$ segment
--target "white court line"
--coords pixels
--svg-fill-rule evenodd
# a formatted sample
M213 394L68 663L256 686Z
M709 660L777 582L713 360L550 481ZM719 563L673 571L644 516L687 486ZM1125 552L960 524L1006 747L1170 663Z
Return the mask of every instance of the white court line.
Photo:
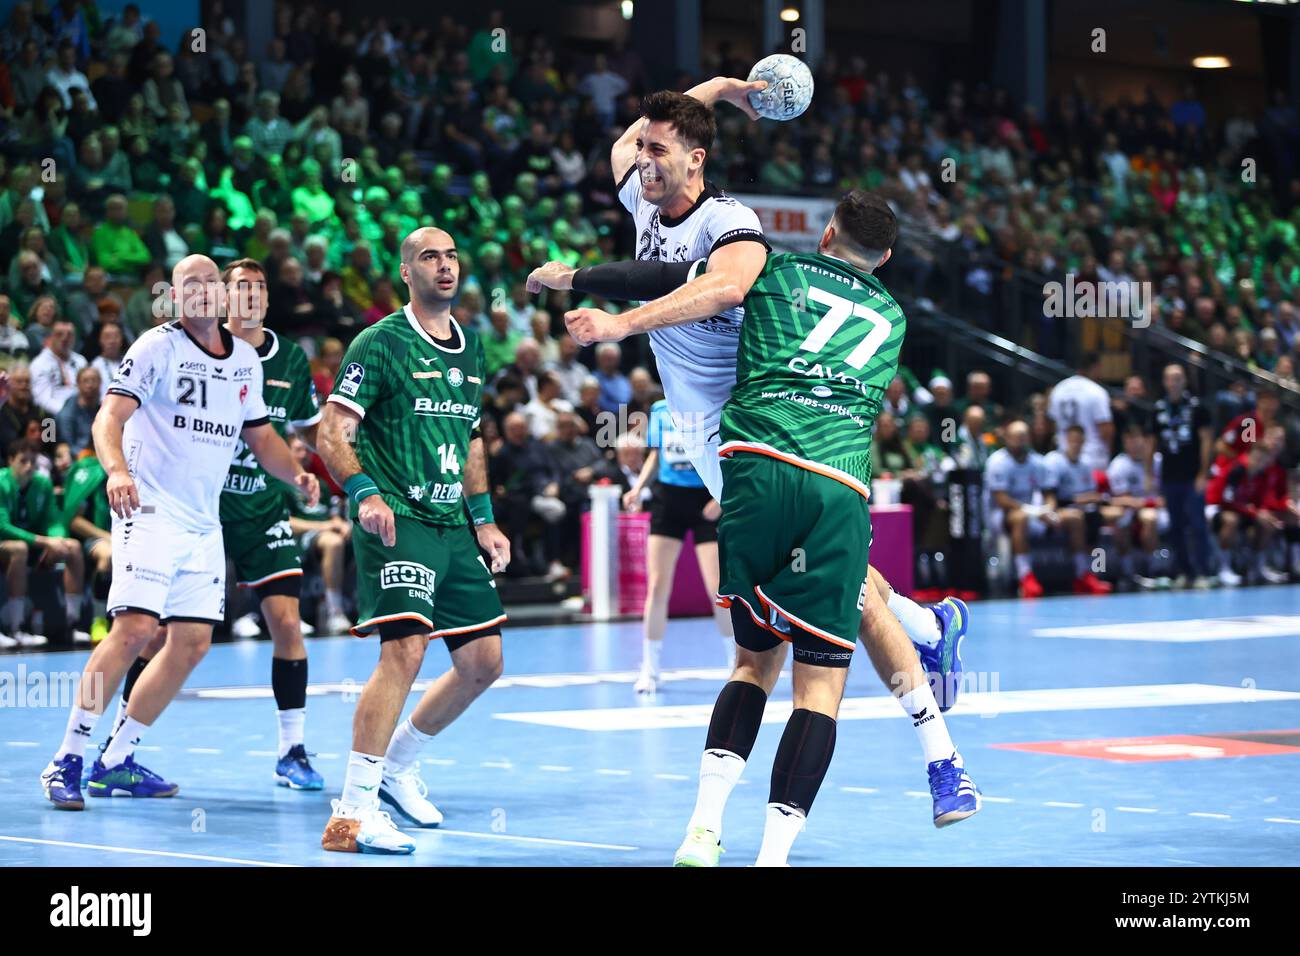
M681 774L665 773L654 773L654 779L677 781L685 781L691 779L689 776Z
M258 757L277 757L280 755L275 751L253 750L245 751L246 755Z
M1156 808L1132 807L1124 806L1117 806L1114 810L1121 812L1144 813L1157 813L1160 811Z
M189 753L201 754L218 755L222 753L221 750L212 748L190 747L191 748L186 748Z
M628 776L631 774L631 770L621 769L598 768L595 772L602 775L617 776Z
M995 796L981 795L980 799L984 802L1007 804L1013 803L1016 801L1012 798L998 797Z
M482 761L479 766L499 769L513 769L513 764L508 761Z
M1046 801L1042 805L1047 806L1065 808L1082 808L1085 804L1072 802Z
M437 766L451 766L456 764L456 760L445 758L422 758L421 762Z
M1300 820L1277 817L1272 818L1266 818L1266 822L1287 824L1300 825Z
M844 792L868 794L873 794L880 793L878 789L874 788L847 786L841 786L839 789Z
M538 769L542 771L553 772L570 772L574 769L572 766L554 765L540 765Z
M904 795L915 798L932 798L933 795L929 792L916 791L912 790L904 791Z
M561 839L521 836L473 831L464 831L439 828L423 831L431 833L487 839L510 840L538 844L612 850L627 852L640 850L637 846L565 840Z
M1189 812L1188 816L1200 818L1217 819L1231 819L1231 815L1227 814L1206 812Z
M157 745L138 745L135 749L139 751L154 752L160 752L163 748Z
M142 855L220 863L282 868L296 868L296 864L272 862L168 851L131 848L14 836L0 835L1 841L94 850L116 853Z
M34 741L6 741L6 746L17 747L35 747L39 746L39 743Z

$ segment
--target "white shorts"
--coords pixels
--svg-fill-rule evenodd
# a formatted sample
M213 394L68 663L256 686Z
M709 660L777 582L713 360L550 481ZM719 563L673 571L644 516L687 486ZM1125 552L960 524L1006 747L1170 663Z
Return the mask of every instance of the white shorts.
M715 440L686 450L693 466L714 499L721 502L723 487L723 477L720 465L721 461L719 454L720 441Z
M180 528L156 513L137 512L128 519L113 517L113 576L107 604L110 615L126 611L136 611L155 615L163 624L173 619L221 623L225 615L225 576L226 564L221 527L202 533Z

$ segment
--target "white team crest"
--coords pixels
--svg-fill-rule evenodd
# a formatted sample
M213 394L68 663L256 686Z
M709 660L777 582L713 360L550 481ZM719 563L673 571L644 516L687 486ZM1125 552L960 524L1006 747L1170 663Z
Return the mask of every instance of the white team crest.
M450 384L455 387L460 387L463 383L465 377L459 368L453 367L447 371L447 378Z
M426 492L425 486L410 485L408 488L408 497L417 502L421 502Z
M278 540L285 538L289 538L293 536L292 530L288 521L281 521L266 530L265 535Z

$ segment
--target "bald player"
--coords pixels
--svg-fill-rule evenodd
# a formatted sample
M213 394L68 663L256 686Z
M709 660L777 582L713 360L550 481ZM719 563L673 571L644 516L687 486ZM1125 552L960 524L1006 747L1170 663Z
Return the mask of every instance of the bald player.
M107 476L106 491L112 513L113 580L107 603L113 627L88 660L62 744L41 777L46 796L59 809L82 810L81 776L86 745L101 714L132 664L164 624L166 642L141 676L86 783L89 796L170 797L180 789L134 761L133 753L145 731L153 725L209 648L213 625L225 617L225 560L219 513L220 493L237 444L242 439L268 473L298 488L312 504L320 489L314 477L302 469L271 424L262 398L262 368L256 351L221 325L225 296L219 270L210 258L192 254L173 269L171 297L177 319L151 329L136 341L121 363L93 425L94 446Z
M453 238L441 229L417 228L402 242L400 273L410 292L410 304L362 331L349 347L319 428L320 455L351 501L359 612L353 635L378 637L378 664L357 701L345 784L321 839L326 851L411 854L416 844L397 829L379 801L384 800L417 827L437 827L442 819L419 775L419 752L427 740L451 724L502 672L501 623L506 619L492 575L509 563L509 544L492 515L480 414L486 368L481 340L474 331L459 325L450 311L459 286L459 263ZM396 725L431 638L443 639L453 665L430 686L405 722Z

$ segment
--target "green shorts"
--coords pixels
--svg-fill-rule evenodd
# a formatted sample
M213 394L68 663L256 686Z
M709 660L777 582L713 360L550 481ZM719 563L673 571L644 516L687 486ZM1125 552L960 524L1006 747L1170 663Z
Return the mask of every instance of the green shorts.
M257 588L281 579L303 575L301 551L289 523L287 510L281 515L265 525L245 522L223 524L222 531L226 556L234 563L236 583L242 588Z
M377 631L379 625L390 621L413 620L428 628L433 637L447 637L479 630L505 621L506 617L489 568L482 559L475 538L468 525L434 526L400 514L395 515L396 545L386 548L378 535L367 532L357 523L352 536L355 557L359 622L351 629L355 636L367 636Z
M720 600L725 604L743 602L755 624L788 641L799 631L852 652L855 646L865 599L872 532L867 500L858 492L836 480L764 455L738 452L722 461L723 485L722 515L719 525Z

